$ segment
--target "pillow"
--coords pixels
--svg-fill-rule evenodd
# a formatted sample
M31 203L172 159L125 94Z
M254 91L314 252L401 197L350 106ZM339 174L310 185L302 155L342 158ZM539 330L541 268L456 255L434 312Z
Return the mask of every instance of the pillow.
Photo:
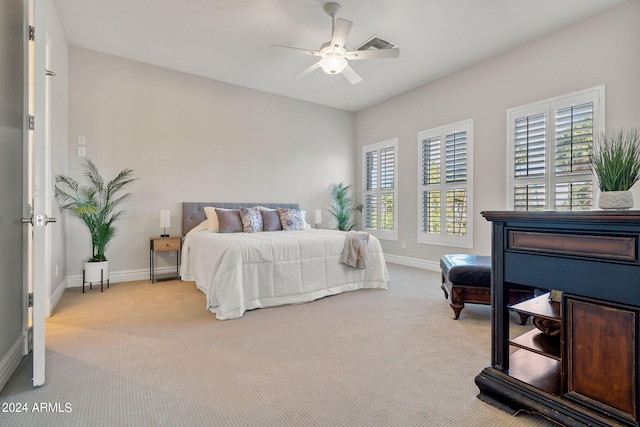
M218 219L219 225L219 233L225 233L242 232L243 230L242 221L240 215L239 210L229 210L216 208L215 211Z
M263 231L278 231L282 230L282 226L279 215L278 211L274 209L275 210L260 209L260 213L262 218L263 224Z
M278 208L278 212L282 226L283 230L287 231L291 231L300 230L304 229L304 223L300 209L292 209Z
M260 210L257 208L252 208L240 207L239 212L242 224L243 231L249 233L258 232L262 231L263 227L263 222Z
M304 226L303 228L306 229L311 229L311 225L307 222L306 217L306 213L308 213L304 210L300 210L301 214L301 216Z
M211 207L205 207L204 209L207 219L207 230L213 232L219 232L219 223L215 208Z

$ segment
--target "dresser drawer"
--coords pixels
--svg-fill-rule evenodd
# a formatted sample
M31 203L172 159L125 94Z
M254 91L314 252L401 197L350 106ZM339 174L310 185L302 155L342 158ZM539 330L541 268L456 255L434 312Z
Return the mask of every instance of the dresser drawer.
M165 252L174 251L179 251L181 247L181 239L178 237L174 238L168 238L152 239L152 250L158 252L167 251Z
M547 254L551 253L570 256L578 256L611 260L638 261L637 246L637 236L621 236L586 234L576 234L545 232L537 232L513 230L508 230L508 249L537 253Z

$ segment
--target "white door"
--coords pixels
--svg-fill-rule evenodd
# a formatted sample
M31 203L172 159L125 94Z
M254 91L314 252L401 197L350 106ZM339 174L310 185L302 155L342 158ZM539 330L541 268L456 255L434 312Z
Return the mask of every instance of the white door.
M27 184L27 204L30 204L31 222L29 226L27 252L29 289L33 296L33 307L29 312L31 317L33 364L33 386L42 386L45 382L45 318L47 310L46 303L50 277L46 267L49 263L47 259L48 235L45 231L47 224L56 219L50 219L46 214L52 191L47 178L49 172L47 151L46 57L46 24L45 15L46 7L45 0L28 0L28 21L33 30L33 40L29 40L28 57L29 88L28 95L29 112L33 117L32 130L28 130L28 156L26 156Z

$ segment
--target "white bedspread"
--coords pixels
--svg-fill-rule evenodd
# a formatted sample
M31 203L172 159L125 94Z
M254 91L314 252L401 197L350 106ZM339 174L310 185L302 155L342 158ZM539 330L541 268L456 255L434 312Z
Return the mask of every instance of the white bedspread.
M386 289L389 278L380 243L374 236L370 236L366 265L366 269L355 269L341 263L342 252L345 244L346 233L334 230L308 229L307 230L248 233L213 233L205 231L196 231L187 236L183 245L181 276L186 281L195 280L197 287L206 294L207 308L216 314L217 318L223 320L241 317L245 311L257 308L312 301L323 297L357 289L370 288Z

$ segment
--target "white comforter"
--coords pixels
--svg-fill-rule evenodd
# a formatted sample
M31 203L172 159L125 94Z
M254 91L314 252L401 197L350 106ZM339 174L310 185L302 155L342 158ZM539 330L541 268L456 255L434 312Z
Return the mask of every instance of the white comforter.
M241 317L246 310L295 303L307 302L330 295L363 288L387 289L388 274L380 242L371 235L369 242L366 269L356 269L340 263L346 236L344 231L308 229L307 230L248 233L215 233L195 230L186 237L183 246L181 276L183 280L190 281L195 280L197 287L206 294L207 308L216 314L217 318L223 320Z

